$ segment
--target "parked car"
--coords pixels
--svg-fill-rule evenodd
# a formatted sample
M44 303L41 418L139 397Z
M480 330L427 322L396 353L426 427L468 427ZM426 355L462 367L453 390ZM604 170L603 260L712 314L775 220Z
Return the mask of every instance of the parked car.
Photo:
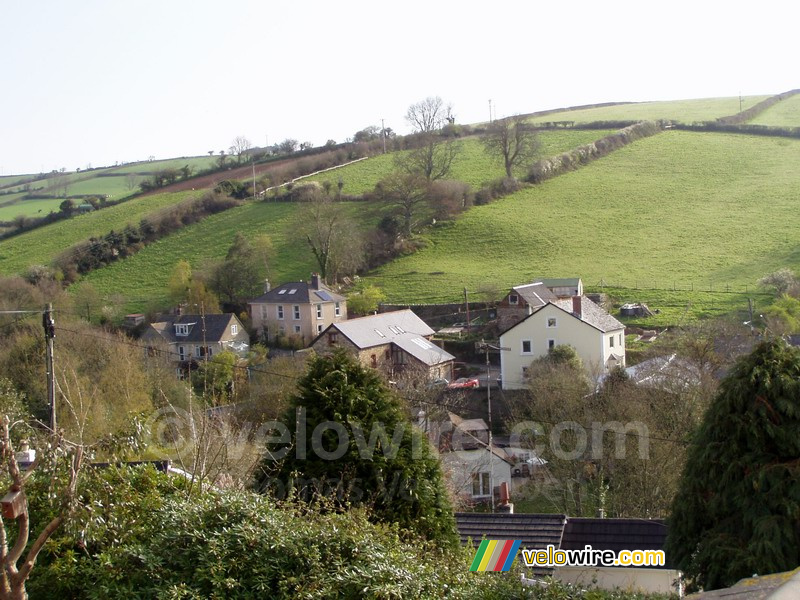
M472 378L462 377L452 382L448 385L448 389L472 389L477 388L481 385L477 378Z

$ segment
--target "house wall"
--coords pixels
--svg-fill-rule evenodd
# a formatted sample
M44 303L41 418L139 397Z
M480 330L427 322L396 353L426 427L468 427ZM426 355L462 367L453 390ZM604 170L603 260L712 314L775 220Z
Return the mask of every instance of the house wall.
M553 305L547 305L515 327L500 336L500 346L511 350L501 352L501 373L503 389L520 389L525 387L524 369L528 367L532 361L547 354L549 350L549 340L553 340L554 345L572 345L591 376L604 373L606 363L612 352L622 355L624 365L624 330L619 330L606 334ZM531 353L523 353L523 340L529 340L531 344ZM556 318L556 327L547 327L549 318ZM613 334L615 338L615 346L611 348L608 339ZM622 333L622 347L619 346L618 337Z
M473 474L483 472L492 474L493 479L491 483L497 492L502 481L509 485L509 493L513 492L512 488L511 465L502 459L489 453L487 448L473 450L460 450L441 453L441 461L444 468L449 477L454 489L464 498L475 500L490 499L489 495L478 497L473 496Z
M586 587L595 587L607 590L619 589L628 592L639 592L651 594L670 594L677 593L680 579L680 572L671 569L610 567L598 568L578 567L557 567L554 572L553 577L560 581Z
M329 332L319 338L312 346L315 351L322 354L334 351L337 348L344 348L355 355L361 364L365 366L377 368L386 373L391 372L392 363L391 348L390 343L365 349L360 349L342 334L338 331L337 341L331 345Z
M253 303L249 304L253 327L257 330L266 329L268 334L267 341L272 342L282 333L287 336L298 336L302 339L304 347L309 345L319 333L331 324L347 320L347 310L346 301L341 301L340 306L340 314L336 317L335 302L305 303ZM294 306L299 306L300 312L300 319L294 319ZM317 303L322 306L322 319L317 318ZM283 319L278 319L278 306L283 306ZM295 331L296 326L300 326L300 332Z

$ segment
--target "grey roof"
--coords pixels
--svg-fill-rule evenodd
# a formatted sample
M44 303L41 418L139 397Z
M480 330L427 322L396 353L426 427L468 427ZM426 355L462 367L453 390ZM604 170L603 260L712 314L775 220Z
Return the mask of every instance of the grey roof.
M430 366L454 360L455 357L426 339L435 332L410 309L396 311L367 316L332 324L329 328L335 328L360 349L368 348L393 343L418 360Z
M227 313L225 314L188 315L169 316L151 324L152 328L166 341L170 343L185 342L191 343L218 342L229 337L229 325L234 321L241 331L245 330L235 314ZM184 324L189 325L188 336L175 336L175 324Z
M581 300L581 320L604 332L622 329L625 327L622 323L612 316L602 308L586 297L582 295ZM551 302L556 306L572 314L572 297Z
M800 568L791 571L760 576L756 575L741 580L731 587L697 593L686 596L687 600L710 600L714 599L735 600L766 600L770 598L780 600L800 597Z
M619 518L574 518L570 517L567 521L561 543L561 549L567 550L571 549L580 550L589 544L593 549L618 551L627 549L646 550L664 550L667 533L667 526L663 520L649 519Z
M320 282L318 288L314 288L309 282L291 282L283 284L247 302L251 304L260 304L264 303L275 304L299 304L333 302L342 302L347 299L331 290L324 283Z
M534 282L539 282L543 284L548 287L574 287L579 285L581 281L581 277L576 277L574 278L541 278L533 279Z
M543 282L536 282L534 283L516 286L512 289L531 306L544 306L547 302L559 299Z

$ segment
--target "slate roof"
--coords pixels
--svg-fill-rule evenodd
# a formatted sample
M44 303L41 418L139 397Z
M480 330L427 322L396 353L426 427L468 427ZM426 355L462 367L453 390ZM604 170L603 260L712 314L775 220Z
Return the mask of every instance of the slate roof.
M598 329L603 332L613 331L619 329L624 329L624 325L602 308L586 297L582 295L581 300L581 320ZM551 302L556 306L572 314L572 297Z
M513 539L521 541L521 548L534 549L544 549L549 545L560 547L561 542L567 517L563 514L528 514L474 513L455 513L456 521L462 544L466 544L470 537L473 545L477 547L483 538L490 539Z
M234 314L186 315L163 317L157 322L151 324L152 328L156 330L164 340L170 343L186 342L191 343L218 342L231 337L229 326L233 320L239 326L239 331L243 331L243 327ZM174 324L185 324L190 325L188 335L176 336Z
M557 300L558 298L544 283L540 282L517 286L512 289L532 307L543 306L548 302Z
M572 549L579 550L590 544L593 549L610 550L617 552L621 550L663 550L667 533L667 526L663 520L613 518L604 519L598 518L568 518L561 543L561 548L567 550Z
M581 277L577 277L573 278L540 278L532 280L537 283L541 283L549 288L554 287L577 287L581 281Z
M299 304L333 302L345 302L346 298L334 292L323 283L319 281L318 288L313 287L309 282L291 282L283 284L247 302L251 304L261 304L266 303L273 304Z

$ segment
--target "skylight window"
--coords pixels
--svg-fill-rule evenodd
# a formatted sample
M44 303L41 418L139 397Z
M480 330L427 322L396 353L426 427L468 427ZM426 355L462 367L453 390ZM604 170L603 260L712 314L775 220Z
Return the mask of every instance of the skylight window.
M286 291L287 290L283 289L278 292L280 296L281 295L282 295L286 293Z
M297 290L298 289L292 288L294 289L290 289L288 293L289 293L289 295L295 294Z
M415 338L411 340L411 341L423 349L428 350L432 349L434 346L426 340L422 338Z
M384 338L386 337L385 334L376 328L375 330L374 328L375 333L379 335L380 337Z

